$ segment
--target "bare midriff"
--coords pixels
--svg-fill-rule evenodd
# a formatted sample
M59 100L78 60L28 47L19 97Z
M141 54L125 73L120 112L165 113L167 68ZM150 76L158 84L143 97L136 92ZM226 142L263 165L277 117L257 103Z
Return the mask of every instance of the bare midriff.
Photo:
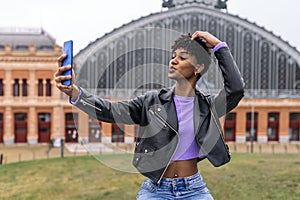
M197 163L197 158L193 158L195 159L186 160L182 160L172 161L169 165L166 171L163 176L165 178L179 178L191 176L197 173L198 172Z

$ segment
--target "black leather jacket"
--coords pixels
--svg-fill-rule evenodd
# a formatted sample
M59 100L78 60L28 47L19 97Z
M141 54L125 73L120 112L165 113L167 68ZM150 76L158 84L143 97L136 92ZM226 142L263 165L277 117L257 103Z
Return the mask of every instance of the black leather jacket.
M113 123L139 124L140 126L133 159L133 164L139 172L154 181L159 183L177 148L179 139L177 117L175 105L173 101L173 88L164 88L158 91L149 92L130 101L110 102L96 96L81 88L82 94L76 106L90 115L102 121ZM224 47L215 52L224 80L224 88L216 96L212 96L204 91L196 89L196 94L194 110L194 126L196 140L201 150L201 155L198 160L206 158L215 166L220 166L230 161L230 154L227 146L224 141L219 118L236 107L244 95L244 83L236 64L228 48Z

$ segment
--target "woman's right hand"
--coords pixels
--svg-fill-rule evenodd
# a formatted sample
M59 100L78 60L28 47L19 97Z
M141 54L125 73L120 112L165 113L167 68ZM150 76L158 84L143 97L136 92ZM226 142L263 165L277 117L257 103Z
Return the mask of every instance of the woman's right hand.
M193 40L197 38L203 38L205 40L206 44L207 47L209 48L213 48L220 43L221 43L221 41L213 35L208 32L204 31L196 31L192 36L191 40L192 39Z
M57 58L57 70L54 75L54 79L56 83L56 87L61 91L70 97L74 100L75 100L78 98L79 92L80 92L78 87L74 84L75 78L75 74L73 68L72 71L72 76L69 75L67 76L62 75L64 71L69 70L71 67L71 65L66 66L62 66L62 61L66 58L66 54L64 54ZM72 79L72 84L69 86L64 85L60 82L64 80L69 80Z

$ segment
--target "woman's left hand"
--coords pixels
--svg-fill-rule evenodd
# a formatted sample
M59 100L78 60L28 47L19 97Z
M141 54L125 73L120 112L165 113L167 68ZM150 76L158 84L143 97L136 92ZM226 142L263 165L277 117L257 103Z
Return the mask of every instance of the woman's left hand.
M203 38L205 40L206 44L207 47L209 48L213 48L220 43L221 43L221 41L213 35L208 32L201 31L197 31L192 35L191 39L193 40L197 38Z

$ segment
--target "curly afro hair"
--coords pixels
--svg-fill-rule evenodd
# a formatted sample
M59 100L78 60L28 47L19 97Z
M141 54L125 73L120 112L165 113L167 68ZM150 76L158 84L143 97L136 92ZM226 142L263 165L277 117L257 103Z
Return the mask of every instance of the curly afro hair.
M206 45L204 39L200 38L197 38L193 40L191 40L191 35L189 34L187 35L182 35L176 39L172 47L171 46L172 52L174 52L180 48L184 49L190 53L192 55L196 57L198 64L204 64L204 69L201 73L202 76L208 69L212 61L211 55L211 51Z

